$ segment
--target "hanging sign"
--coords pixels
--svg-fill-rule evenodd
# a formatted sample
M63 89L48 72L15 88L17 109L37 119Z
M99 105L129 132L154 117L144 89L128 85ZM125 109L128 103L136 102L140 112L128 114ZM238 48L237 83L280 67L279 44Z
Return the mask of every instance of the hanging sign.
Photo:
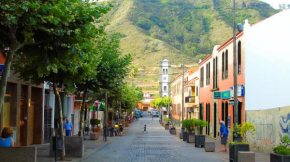
M214 99L221 99L221 92L214 92L213 95L214 95Z
M231 95L230 90L226 90L228 91L223 91L222 94L222 99L230 99L231 97L230 93Z

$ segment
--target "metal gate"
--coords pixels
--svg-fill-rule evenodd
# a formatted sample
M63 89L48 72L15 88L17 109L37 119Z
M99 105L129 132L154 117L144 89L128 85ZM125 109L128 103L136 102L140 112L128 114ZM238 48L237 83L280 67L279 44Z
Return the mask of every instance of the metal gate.
M47 108L47 107L43 110L45 111L44 114L44 141L45 143L49 143L50 142L51 134L51 120L52 110L51 108Z

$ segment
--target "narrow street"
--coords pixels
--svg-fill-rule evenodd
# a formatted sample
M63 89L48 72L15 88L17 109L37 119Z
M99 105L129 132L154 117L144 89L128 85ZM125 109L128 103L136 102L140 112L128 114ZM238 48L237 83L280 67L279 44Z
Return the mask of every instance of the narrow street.
M159 118L155 118L152 120L150 116L147 112L144 112L144 117L139 119L126 128L125 136L119 138L113 141L109 144L90 156L89 156L81 161L90 162L96 161L101 162L111 162L115 161L120 162L138 161L143 162L182 162L220 162L224 160L217 158L213 153L206 153L203 148L195 148L194 145L185 142L180 139L176 136L172 135L166 130L158 122ZM148 133L142 133L144 124L146 124Z

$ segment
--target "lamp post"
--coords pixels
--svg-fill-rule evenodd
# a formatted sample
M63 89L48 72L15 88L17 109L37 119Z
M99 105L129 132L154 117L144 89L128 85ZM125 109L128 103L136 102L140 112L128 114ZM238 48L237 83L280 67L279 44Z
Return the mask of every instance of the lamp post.
M233 62L234 78L234 120L235 118L234 123L237 124L238 122L238 108L237 91L237 65L236 48L236 24L235 20L236 14L236 7L235 0L233 0L233 55L234 59Z
M182 78L182 122L184 119L184 64L181 65L183 69L183 72L182 75L183 73Z

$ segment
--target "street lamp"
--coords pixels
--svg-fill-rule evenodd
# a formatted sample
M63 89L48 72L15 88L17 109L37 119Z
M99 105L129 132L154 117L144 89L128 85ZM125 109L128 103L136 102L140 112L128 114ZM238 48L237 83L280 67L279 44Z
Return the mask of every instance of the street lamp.
M238 108L237 91L237 62L236 58L237 60L236 53L236 24L235 20L236 14L236 7L235 0L233 0L233 52L234 58L233 62L234 78L234 120L235 118L234 123L237 124L238 122Z

